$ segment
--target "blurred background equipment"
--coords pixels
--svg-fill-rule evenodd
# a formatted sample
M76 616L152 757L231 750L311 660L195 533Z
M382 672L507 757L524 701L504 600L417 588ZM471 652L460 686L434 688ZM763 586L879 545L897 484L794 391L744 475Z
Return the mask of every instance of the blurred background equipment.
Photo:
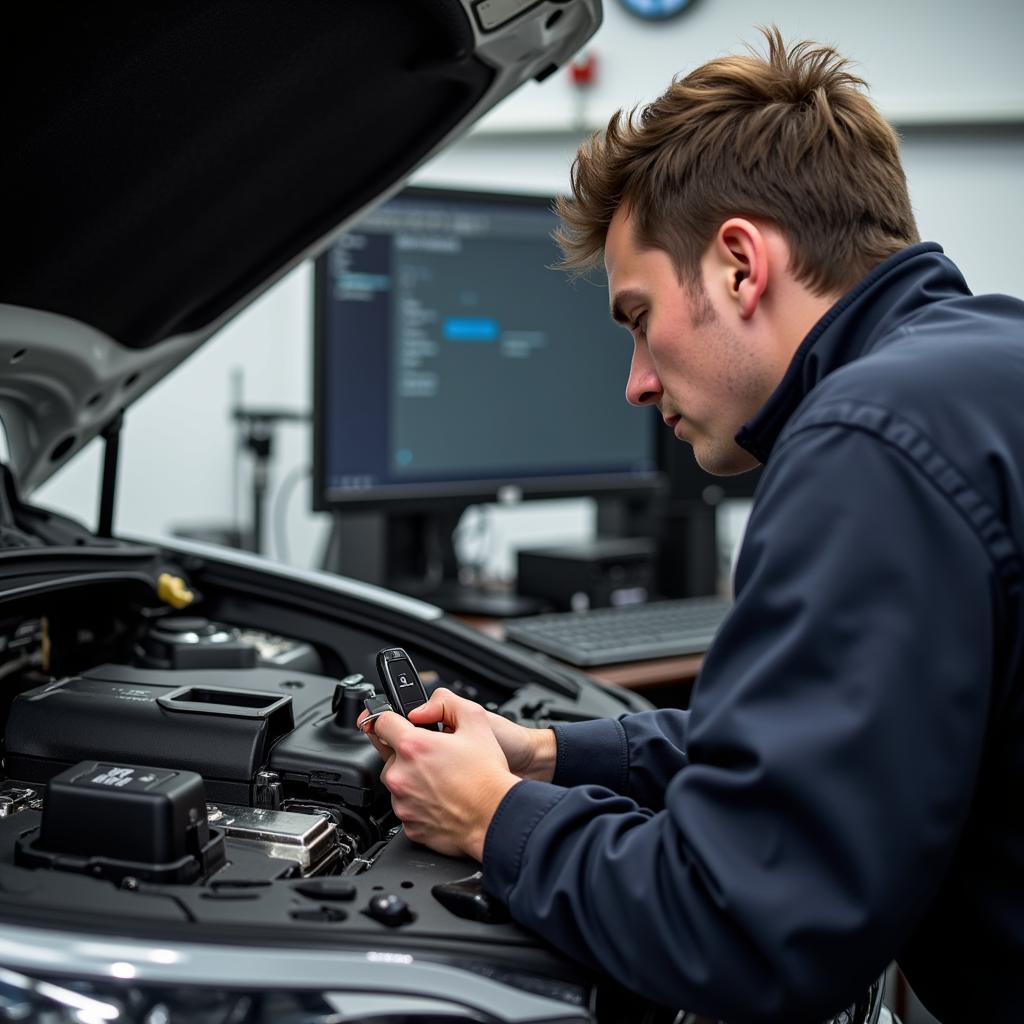
M369 215L317 262L314 343L314 491L317 507L333 512L334 525L324 567L427 598L451 610L514 614L538 607L515 594L474 591L461 582L452 534L468 505L587 495L608 506L630 501L649 511L662 485L654 451L657 422L648 409L632 409L621 399L629 358L628 336L610 321L605 288L552 271L559 254L550 235L557 223L548 197L417 189L404 192Z

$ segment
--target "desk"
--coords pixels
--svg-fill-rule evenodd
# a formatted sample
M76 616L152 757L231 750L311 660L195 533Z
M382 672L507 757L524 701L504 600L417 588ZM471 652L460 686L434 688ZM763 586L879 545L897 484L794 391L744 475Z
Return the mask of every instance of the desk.
M613 684L644 693L648 697L653 699L655 692L665 695L671 691L677 698L684 696L688 699L689 692L702 664L702 656L680 656L586 668L567 666L585 672L602 684ZM460 621L498 640L505 640L504 620L485 617L459 615ZM678 704L678 699L671 702Z

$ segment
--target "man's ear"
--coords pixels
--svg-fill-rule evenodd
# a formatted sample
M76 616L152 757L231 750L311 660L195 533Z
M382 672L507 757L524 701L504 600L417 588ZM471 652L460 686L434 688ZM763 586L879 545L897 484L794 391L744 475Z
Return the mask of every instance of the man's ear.
M723 223L716 234L713 249L719 272L724 275L727 297L734 302L741 318L745 320L753 316L768 285L769 275L769 250L765 236L755 223L743 218L731 218Z

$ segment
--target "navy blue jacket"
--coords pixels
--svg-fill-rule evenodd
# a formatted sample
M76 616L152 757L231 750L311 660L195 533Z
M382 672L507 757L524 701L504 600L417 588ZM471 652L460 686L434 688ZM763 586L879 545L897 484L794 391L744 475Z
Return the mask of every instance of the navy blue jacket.
M501 803L485 840L484 885L507 902L516 918L565 951L664 1003L731 1022L820 1021L851 1001L896 957L921 998L945 1024L1024 1021L1024 687L1021 592L1024 539L1024 303L1002 296L972 296L959 271L935 244L921 244L890 257L834 305L803 341L776 392L736 440L766 464L737 565L735 605L706 659L688 712L665 710L558 728L555 783L520 782Z

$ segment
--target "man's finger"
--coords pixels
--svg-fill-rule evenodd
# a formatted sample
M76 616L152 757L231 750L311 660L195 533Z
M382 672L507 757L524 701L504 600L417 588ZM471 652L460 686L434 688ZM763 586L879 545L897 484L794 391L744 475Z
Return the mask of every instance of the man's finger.
M418 725L442 722L445 727L446 731L454 731L458 723L460 705L469 702L445 688L438 688L431 696L428 702L414 709L409 712L409 720Z
M375 731L376 717L367 723L367 719L371 717L369 711L364 711L358 716L356 726L359 731L363 733L375 748L382 758L387 759L393 752L389 746L384 742L377 738Z
M374 747L382 758L387 760L394 752L391 747L377 737L374 732L371 724L370 728L363 730L364 734Z
M408 714L409 720L418 725L432 724L445 721L444 710L445 706L443 700L437 695L442 691L435 691L428 702L410 710Z
M387 787L387 776L395 761L396 757L393 751L390 751L380 772L380 781Z
M402 716L390 710L377 718L373 724L373 728L376 738L386 744L395 750L402 737L408 735L409 731L415 729L414 725Z
M356 728L368 736L373 734L376 720L380 717L380 713L372 715L368 712L363 712L357 719Z

